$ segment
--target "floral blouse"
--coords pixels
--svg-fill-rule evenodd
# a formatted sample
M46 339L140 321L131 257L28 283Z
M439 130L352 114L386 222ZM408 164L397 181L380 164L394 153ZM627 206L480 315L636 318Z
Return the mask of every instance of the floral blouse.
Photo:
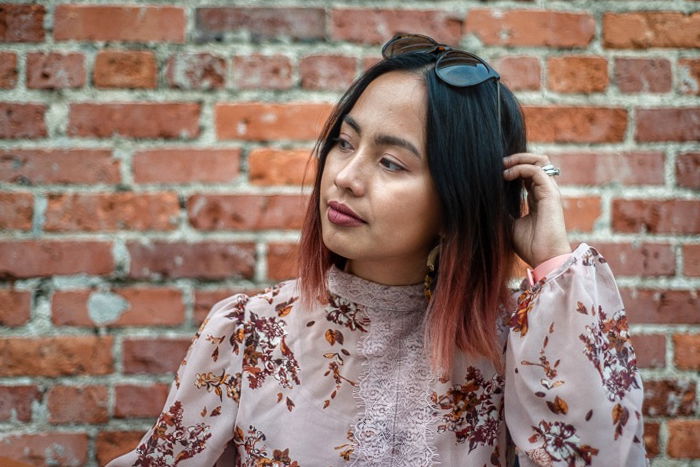
M516 455L521 466L587 465L610 466L646 466L641 409L643 391L621 298L608 264L596 250L583 242L563 264L532 286L524 280L517 294L517 309L505 312L497 331L505 352L505 376L497 373L490 362L458 352L449 378L439 378L431 371L423 345L423 317L427 304L421 285L383 286L333 267L328 272L329 295L309 309L300 308L298 279L281 282L252 297L240 293L217 302L199 329L179 369L160 417L134 450L112 461L108 466L273 466L277 467L369 465L379 466L511 466Z

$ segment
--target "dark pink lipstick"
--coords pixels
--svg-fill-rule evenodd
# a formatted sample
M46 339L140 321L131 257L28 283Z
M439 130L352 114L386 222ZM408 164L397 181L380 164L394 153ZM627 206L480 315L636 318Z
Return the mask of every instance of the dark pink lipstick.
M366 222L360 218L357 214L344 204L334 201L330 201L328 204L329 208L327 214L329 221L335 224L343 226L357 226L365 224Z

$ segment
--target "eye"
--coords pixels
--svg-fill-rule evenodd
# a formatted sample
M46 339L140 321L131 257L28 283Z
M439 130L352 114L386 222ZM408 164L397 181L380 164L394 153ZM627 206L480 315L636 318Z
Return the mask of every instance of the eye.
M383 165L391 171L393 172L397 172L402 170L406 170L400 165L395 163L394 162L387 158L382 158L380 162ZM396 169L391 169L390 166L396 167L394 168ZM386 162L390 165L385 165L384 162Z
M344 152L346 152L352 149L352 146L349 141L339 137L334 138L334 143L339 146L340 150Z

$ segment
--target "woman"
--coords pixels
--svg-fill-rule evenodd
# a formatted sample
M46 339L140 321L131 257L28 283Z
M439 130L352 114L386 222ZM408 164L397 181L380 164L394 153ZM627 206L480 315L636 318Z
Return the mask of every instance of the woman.
M597 251L583 243L572 252L566 234L558 189L551 175L558 173L546 156L526 152L524 123L517 101L488 64L476 56L441 45L424 36L398 34L383 47L384 58L353 83L330 117L316 147L318 170L302 233L299 278L276 284L257 296L235 295L214 304L179 369L161 416L135 449L108 465L247 465L296 466L391 465L512 465L516 454L521 465L644 465L642 388L620 298L610 269ZM538 265L514 296L508 289L516 252L527 264ZM527 215L521 216L521 190L527 189Z

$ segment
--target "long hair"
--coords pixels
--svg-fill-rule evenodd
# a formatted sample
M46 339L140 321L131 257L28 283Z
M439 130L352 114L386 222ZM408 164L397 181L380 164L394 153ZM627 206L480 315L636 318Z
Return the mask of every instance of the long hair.
M380 61L357 78L341 98L326 122L313 151L317 161L317 171L302 230L298 266L302 304L310 305L315 298L324 301L327 296L326 274L331 265L343 268L347 259L329 250L323 243L319 203L321 179L327 156L339 134L341 123L370 83L382 74L392 71L412 72L423 76L427 90L426 147L429 169L439 196L442 213L442 239L434 290L426 311L425 342L434 369L450 370L454 355L454 346L467 353L488 358L498 370L502 369L501 352L496 334L497 320L502 306L510 306L509 280L515 265L513 238L514 220L520 216L522 182L518 180L509 182L503 179L503 158L509 154L526 151L525 124L520 106L515 97L505 85L491 81L470 87L454 87L442 81L434 72L435 55L423 53L409 53ZM498 98L500 85L500 123L497 108Z

